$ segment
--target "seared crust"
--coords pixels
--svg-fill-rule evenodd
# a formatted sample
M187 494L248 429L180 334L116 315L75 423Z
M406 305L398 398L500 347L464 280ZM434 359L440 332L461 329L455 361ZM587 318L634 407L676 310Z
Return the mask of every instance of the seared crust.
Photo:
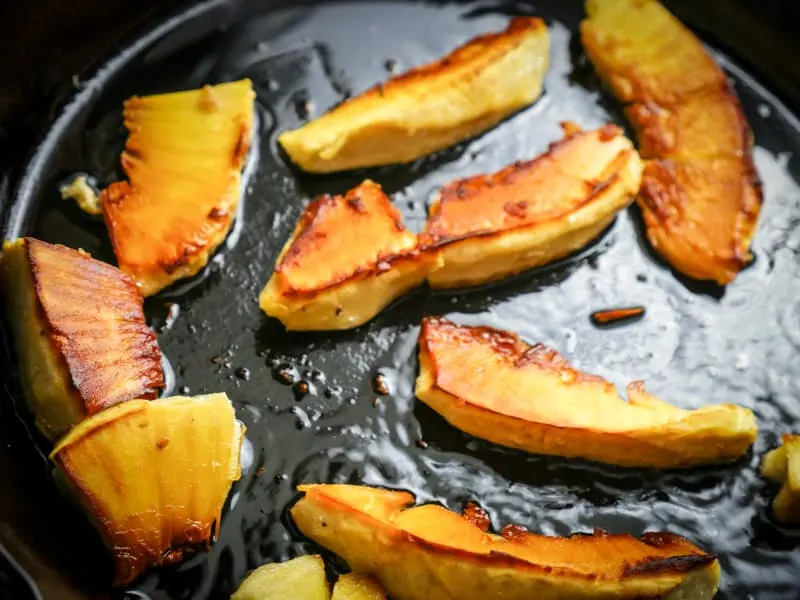
M404 492L389 492L361 486L333 485L305 485L298 488L305 494L292 509L292 516L303 533L345 559L353 569L374 575L391 596L417 600L436 598L462 598L470 600L492 596L516 600L538 597L579 599L598 598L690 598L711 597L719 585L719 566L715 558L681 537L665 533L647 533L639 540L627 535L615 535L599 532L562 538L533 534L520 527L506 526L500 536L487 533L471 521L434 504L408 508L414 499Z
M737 97L722 71L696 37L655 0L587 0L588 19L582 23L581 32L584 48L600 74L621 101L627 104L626 115L636 129L642 156L653 161L647 165L638 202L644 215L648 237L656 250L678 270L691 277L728 284L750 260L749 250L762 202L761 188L751 157L752 135Z
M145 296L154 294L176 280L196 274L207 264L210 255L225 238L233 222L240 196L240 172L251 140L254 96L249 79L193 91L130 99L124 105L124 122L130 133L120 162L129 181L114 183L103 191L100 199L111 239L120 268L136 280Z
M647 230L647 236L655 250L667 258L676 269L689 276L699 279L712 279L722 284L730 282L751 259L749 248L755 232L762 201L760 183L748 160L737 158L720 158L680 163L669 160L652 160L646 165L639 197Z
M619 210L630 204L640 184L641 164L636 152L617 126L609 125L584 133L576 125L567 123L565 138L551 146L546 153L532 160L513 164L496 173L456 181L444 186L433 204L421 240L422 247L442 249L443 265L429 277L431 284L438 287L483 283L553 261L578 249L599 234Z
M541 19L532 17L515 17L505 31L477 37L440 60L411 70L344 102L317 119L297 129L282 133L278 140L295 163L308 172L326 172L396 163L405 163L478 134L535 100L541 93L542 80L549 61L549 42L546 24Z
M344 329L354 327L370 319L387 304L410 289L424 282L425 276L438 262L437 254L419 249L416 235L405 229L400 214L377 183L367 180L343 196L321 196L310 203L301 216L294 233L281 252L273 274L260 297L260 306L269 315L281 319L287 327L294 329Z
M88 254L58 245L53 245L31 238L24 239L36 293L49 334L66 362L72 383L84 402L87 416L117 403L135 398L153 399L164 385L160 350L154 333L145 323L142 298L134 282L116 268L91 258Z
M232 483L240 477L240 455L244 426L236 420L232 405L224 393L193 398L171 397L148 402L132 401L108 409L80 423L59 441L50 456L99 532L112 555L115 569L114 585L124 585L136 580L147 568L178 563L196 550L209 546L219 528L223 506Z
M641 381L628 385L628 403L621 399L611 381L575 370L558 352L541 345L529 346L513 334L489 328L460 326L444 319L430 318L423 322L420 338L420 373L417 383L416 395L459 429L500 444L539 453L582 458L624 466L672 468L727 461L740 457L753 443L756 433L755 419L751 411L732 405L710 406L695 410L683 410L647 394Z

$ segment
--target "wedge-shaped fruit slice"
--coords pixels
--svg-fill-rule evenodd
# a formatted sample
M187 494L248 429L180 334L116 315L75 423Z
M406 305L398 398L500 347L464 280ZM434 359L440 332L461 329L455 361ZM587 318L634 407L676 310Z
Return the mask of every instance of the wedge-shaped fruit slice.
M539 97L549 60L549 39L546 26L540 18L516 17L505 31L476 38L441 60L413 69L339 105L324 115L298 129L282 133L278 141L296 164L306 171L328 172L381 165L409 162L483 132Z
M431 207L428 222L420 240L425 249L440 249L443 265L430 274L429 281L433 287L453 287L478 284L499 279L565 256L586 245L610 224L617 212L631 203L641 181L642 166L637 153L618 127L609 125L594 131L584 132L572 124L564 124L566 137L536 159L511 165L493 175L483 175L453 182L443 188Z
M420 372L416 385L416 395L458 429L492 442L537 453L582 458L623 466L673 468L729 461L739 458L754 442L757 432L755 418L751 411L734 405L709 406L694 410L684 410L662 401L647 393L642 382L633 382L627 387L628 403L620 397L613 384L599 377L576 371L555 351L540 344L529 346L513 334L485 327L461 326L441 318L428 318L423 323L420 338Z
M145 323L142 298L134 282L126 275L111 265L92 259L87 253L29 238L24 238L6 244L0 257L0 272L9 322L14 335L26 396L38 428L48 438L55 439L84 418L117 403L135 398L153 399L164 384L160 350L154 333Z
M764 458L762 464L762 474L769 480L782 486L773 504L773 513L776 519L783 523L800 523L800 435L784 435L780 447L768 453Z
M631 536L600 533L560 538L532 534L516 526L508 526L500 536L488 533L460 515L434 505L406 508L415 501L410 494L348 485L308 485L299 487L306 494L291 510L294 521L305 535L344 558L353 570L374 575L391 597L397 600L522 600L660 598L670 600L712 598L719 585L720 570L717 560L681 537L664 533L647 533L639 541Z
M135 400L115 406L84 421L71 430L57 445L51 455L59 476L63 477L95 525L115 559L115 585L130 583L149 567L177 563L190 551L211 542L219 528L222 508L232 484L240 475L240 451L245 427L235 418L232 405L224 393L191 398L171 397L148 402Z
M326 576L324 563L321 557L317 555L299 557L282 563L274 563L261 566L250 574L242 583L236 592L231 596L231 600L276 600L280 599L305 600L330 600L330 593Z
M426 275L439 261L435 253L418 250L417 236L405 229L400 215L377 183L367 180L343 196L322 196L311 202L302 215L294 232L279 256L274 273L260 296L260 307L270 316L280 319L288 329L321 330L348 329L362 324L369 320L394 299L424 282Z
M360 573L349 573L338 578L334 587L332 600L386 600L386 595L382 588L375 580L368 576Z
M125 102L123 116L129 135L121 160L128 181L114 183L101 194L100 201L120 268L136 280L145 296L153 294L179 279L196 275L207 263L210 255L225 238L233 222L240 196L240 172L249 147L252 131L254 93L249 79L191 91L144 97L133 97Z
M668 160L649 161L645 167L639 198L650 244L680 272L697 279L710 279L722 284L730 282L751 259L749 247L756 228L761 205L761 194L756 174L747 163L737 158L718 158L701 161L679 162Z
M761 190L751 157L752 135L739 102L722 71L696 37L655 0L587 0L588 18L581 25L582 40L588 56L619 99L627 105L626 114L637 131L642 157L653 160L646 166L643 187L638 200L644 215L648 238L655 249L679 271L693 278L728 284L751 259L749 248L755 231L762 200Z

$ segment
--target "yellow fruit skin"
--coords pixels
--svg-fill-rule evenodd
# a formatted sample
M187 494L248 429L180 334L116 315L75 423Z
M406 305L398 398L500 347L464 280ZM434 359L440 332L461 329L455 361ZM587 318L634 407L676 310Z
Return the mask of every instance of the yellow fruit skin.
M530 534L519 528L506 528L502 537L486 533L464 518L437 506L402 509L413 502L413 497L403 492L390 492L357 486L329 485L308 485L299 487L306 495L291 509L292 518L304 534L346 560L353 571L373 575L393 600L559 600L661 598L669 600L711 599L718 588L720 572L717 560L682 538L666 534L646 534L641 541L626 535L597 534L558 538Z
M582 132L576 125L568 124L565 138L551 146L546 153L530 161L515 163L492 175L481 175L453 182L443 188L433 203L425 229L420 237L423 248L439 250L442 264L427 277L432 287L447 288L477 285L497 280L561 258L583 247L595 238L610 224L617 212L631 204L641 182L642 164L631 143L616 126L611 125L592 131Z
M262 566L250 573L237 590L231 597L231 600L330 600L330 594L323 561L319 555L311 555L299 557L282 563L273 563Z
M773 503L773 513L776 520L782 523L792 524L800 523L800 435L787 435L783 436L781 446L765 455L762 464L761 471L763 476L773 482L782 485Z
M231 486L240 476L240 451L245 428L235 417L232 405L224 393L192 398L173 397L150 401L132 401L117 405L81 422L62 438L51 454L51 458L84 509L93 521L114 558L116 586L130 583L149 567L179 562L186 553L211 542L220 526L222 508Z
M84 418L114 404L136 398L155 398L163 384L160 350L154 333L145 323L141 297L133 281L114 267L91 258L87 253L29 238L23 238L6 244L0 257L0 281L19 359L26 398L38 429L51 440L55 440Z
M424 283L426 275L440 263L436 252L420 251L416 235L406 230L400 214L377 183L367 180L341 196L323 196L312 201L302 214L293 234L287 242L277 260L275 270L259 298L260 307L267 315L279 319L289 330L336 330L349 329L367 322L391 302L411 289Z
M708 406L694 410L684 410L662 401L647 393L641 381L628 385L628 403L620 397L613 384L601 378L576 371L555 351L540 345L530 347L513 334L485 327L466 327L438 318L424 320L420 336L420 372L416 385L416 395L458 429L496 443L537 453L582 458L628 467L674 468L730 461L743 455L754 441L758 431L752 411L733 405Z
M250 80L245 80L183 92L127 99L123 110L124 122L129 134L120 162L128 180L111 184L101 195L100 202L120 268L136 280L145 296L153 295L177 280L195 275L206 265L211 255L226 237L232 225L241 195L241 172L252 138L254 92Z
M295 130L283 132L278 141L296 165L309 172L329 172L389 164L406 163L481 133L535 100L541 93L543 78L549 64L549 39L546 26L540 18L516 17L506 31L476 38L443 59L410 71L343 103L317 119Z

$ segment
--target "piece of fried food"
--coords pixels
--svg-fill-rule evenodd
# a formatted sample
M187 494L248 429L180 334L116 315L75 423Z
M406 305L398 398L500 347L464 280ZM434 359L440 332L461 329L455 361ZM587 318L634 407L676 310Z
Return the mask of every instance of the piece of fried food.
M378 583L369 576L359 573L349 573L339 577L334 586L332 600L386 600L386 594Z
M413 69L337 106L327 113L298 129L281 133L279 141L294 163L308 172L327 172L398 163L406 163L481 133L535 100L541 94L543 78L549 63L549 39L546 25L540 18L515 17L504 32L477 37L441 60Z
M311 202L302 214L293 234L280 254L273 274L260 296L260 306L267 315L280 319L289 330L329 330L353 328L368 321L393 300L409 290L422 284L429 271L438 264L438 255L418 250L417 236L405 229L400 214L378 184L367 180L343 196L322 196Z
M761 469L762 475L774 483L781 484L781 488L773 504L773 513L777 521L788 524L800 523L800 435L787 435L782 436L782 445L764 456Z
M136 400L117 405L78 424L58 443L51 455L57 471L92 520L113 556L115 568L115 586L130 583L150 567L180 562L187 553L212 541L219 530L223 505L233 482L240 477L240 450L245 428L235 417L233 408L225 393L194 397L169 397L148 402Z
M757 429L752 411L733 405L708 406L694 410L684 410L662 401L646 392L643 382L633 382L627 387L628 401L622 400L612 382L575 370L556 351L539 344L531 347L514 334L486 327L461 326L441 318L428 318L423 322L420 338L420 372L416 385L416 395L458 429L499 444L541 454L583 458L615 465L634 467L675 468L731 461L743 455L755 440Z
M85 252L47 243L28 237L6 244L0 257L0 280L18 355L25 394L39 430L53 441L84 418L115 404L135 398L153 399L164 384L160 350L154 333L145 323L142 298L134 282L115 267L93 259Z
M302 556L280 563L272 563L264 565L254 570L242 583L235 593L231 596L231 600L278 600L283 599L290 600L330 600L330 592L326 576L324 563L321 557L317 555Z
M573 124L564 124L566 138L550 146L548 152L533 160L513 164L492 175L482 175L453 182L443 188L431 207L427 224L420 238L423 248L440 251L444 264L429 275L430 285L442 288L474 285L496 280L561 258L586 245L609 225L618 211L629 205L640 186L642 165L631 143L617 126L609 125L585 133Z
M681 537L666 533L645 533L640 540L627 535L615 535L599 532L562 538L533 534L513 525L505 528L501 535L491 535L468 519L434 504L407 509L415 500L410 494L360 486L338 485L306 485L299 488L305 494L290 511L295 522L305 535L344 558L355 572L371 573L395 600L492 600L557 600L660 598L670 600L712 598L719 587L720 569L717 559Z
M240 197L241 170L248 151L252 134L254 92L249 79L196 90L128 99L124 105L124 122L129 134L121 160L128 181L113 183L101 195L100 199L106 223L120 268L136 280L145 296L154 294L177 280L195 275L207 264L209 257L227 236L235 216Z
M646 165L642 189L638 198L651 244L676 270L699 280L712 280L723 285L729 283L751 259L749 248L755 232L762 201L761 187L751 157L752 135L737 98L723 72L698 39L656 0L586 0L588 18L580 26L585 52L616 96L627 105L625 113L637 131L642 157L652 160Z

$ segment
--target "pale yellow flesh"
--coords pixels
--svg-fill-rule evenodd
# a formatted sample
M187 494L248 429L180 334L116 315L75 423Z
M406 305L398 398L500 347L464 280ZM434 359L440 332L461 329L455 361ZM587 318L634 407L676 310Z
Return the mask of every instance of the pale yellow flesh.
M51 454L51 458L96 526L115 559L117 584L129 583L147 568L163 563L172 551L209 543L212 529L219 526L221 511L231 486L240 476L239 456L245 427L235 419L233 408L225 393L191 398L173 397L150 401L134 400L114 406L83 421L62 438Z
M330 594L326 577L324 563L319 555L306 555L281 563L273 563L262 566L251 572L232 596L230 600L330 600Z
M461 547L456 550L433 543L424 543L419 537L401 528L399 523L373 517L335 498L336 492L328 500L307 493L317 488L354 487L350 486L312 486L301 487L307 494L292 508L292 518L304 534L346 560L351 569L374 576L393 600L567 600L657 598L669 600L710 600L718 588L720 573L717 561L688 574L670 573L626 578L619 580L598 576L565 577L541 569L525 567L524 562L493 560L478 547ZM460 542L453 540L454 548Z
M26 399L34 417L36 426L45 437L54 441L85 416L84 403L73 384L62 354L55 347L39 306L23 239L6 244L0 257L0 274L8 316L16 346Z
M773 504L773 513L777 521L789 524L800 523L800 435L785 435L781 446L765 455L761 468L763 476L775 483L781 484L780 490Z
M386 594L377 582L364 574L354 573L349 573L338 578L334 587L332 600L386 600Z
M567 195L574 192L572 188L556 185L553 190L537 183L550 174L554 177L574 181L610 181L609 185L575 210L559 217L538 222L524 223L511 230L467 235L456 241L446 243L440 250L442 265L428 276L429 285L436 288L466 287L495 281L562 258L587 245L611 223L618 212L631 204L641 181L642 163L629 140L620 134L605 141L597 131L581 132L559 143L565 149L551 160L548 155L543 155L543 162L537 162L523 178L530 179L533 196L523 199L535 208L539 194L555 194L557 198L547 198L545 203L566 206L581 200ZM503 197L502 187L493 187L487 193ZM587 194L583 187L580 194Z
M423 284L431 265L430 261L424 263L408 263L368 279L356 278L309 297L290 298L279 293L274 275L260 295L259 302L261 308L268 315L279 319L288 330L344 330L353 328L368 322L390 303L414 288Z
M529 35L516 47L498 55L490 49L481 58L487 62L478 68L471 62L463 68L443 73L434 80L430 77L396 88L387 85L384 94L354 98L298 129L284 132L279 138L279 142L298 166L309 172L330 172L365 167L409 162L480 133L538 98L549 60L549 40L546 26Z

